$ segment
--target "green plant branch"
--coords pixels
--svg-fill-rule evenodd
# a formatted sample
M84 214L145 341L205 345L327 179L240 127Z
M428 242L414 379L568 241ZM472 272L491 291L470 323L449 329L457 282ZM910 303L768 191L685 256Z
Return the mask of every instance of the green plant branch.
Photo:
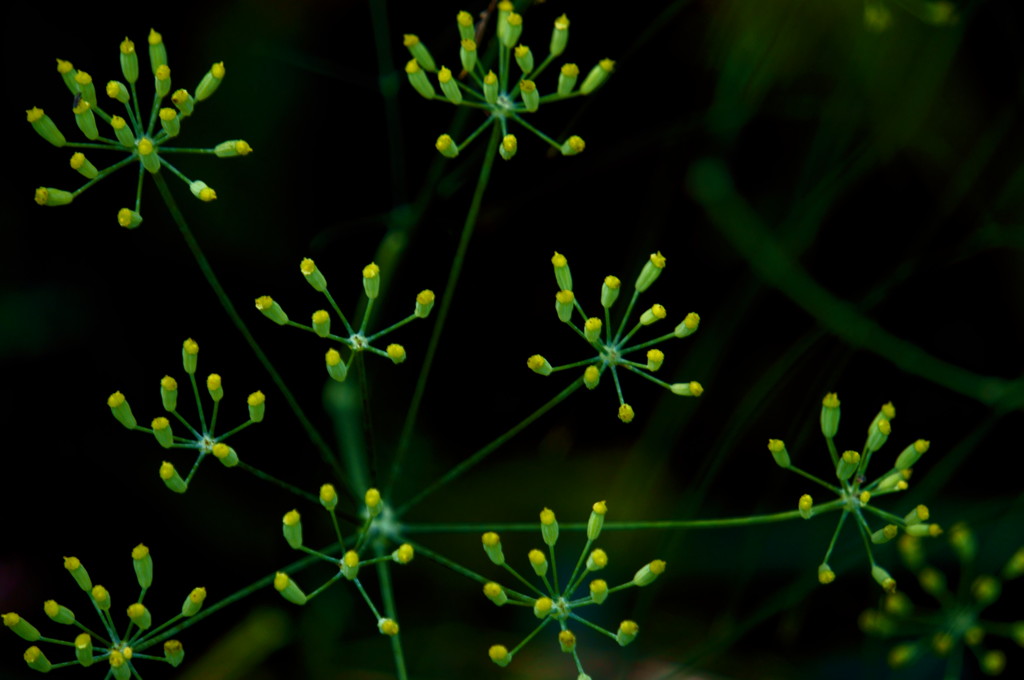
M464 224L459 243L455 254L424 360L398 444L390 475L385 487L385 495L390 495L394 483L400 474L404 457L408 450L412 435L433 362L436 353L476 222L497 152L499 131L498 127L494 126L485 154L477 183Z
M411 508L441 487L457 478L483 460L491 453L513 437L526 427L570 395L583 384L582 379L576 379L568 387L516 425L451 469L396 510L396 516L400 517Z
M875 321L865 316L852 304L835 296L816 282L785 249L734 187L727 169L719 159L705 159L695 163L690 170L688 182L692 194L703 207L714 224L763 281L775 287L812 316L824 327L854 347L873 351L888 360L900 369L990 406L1017 409L1024 406L1024 382L977 374L933 356L916 345L886 331Z
M159 172L153 174L154 181L178 228L204 276L231 320L247 342L259 361L267 371L306 433L310 440L319 451L324 461L333 469L339 480L347 479L331 449L309 420L281 377L254 338L221 285L176 203L165 181Z

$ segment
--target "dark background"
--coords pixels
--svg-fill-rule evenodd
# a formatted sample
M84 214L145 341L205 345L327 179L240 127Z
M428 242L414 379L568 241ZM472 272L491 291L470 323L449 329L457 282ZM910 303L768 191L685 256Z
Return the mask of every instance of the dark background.
M923 501L943 526L967 520L980 540L976 571L994 573L1021 543L1020 382L1022 367L1022 17L1014 2L960 2L955 26L930 26L892 2L892 27L879 35L864 29L861 2L670 2L606 6L550 0L526 12L523 39L542 58L553 18L566 11L573 24L565 58L586 70L601 57L617 59L616 74L593 96L544 106L530 121L558 140L577 133L588 142L583 155L563 159L523 129L518 157L494 168L406 467L394 488L399 502L557 394L571 376L538 377L522 365L536 351L558 364L583 359L586 348L552 313L551 252L567 254L584 309L596 309L600 280L610 272L630 283L650 251L662 250L669 266L643 301L665 303L673 324L691 309L703 317L695 337L665 344L664 380L699 380L707 391L699 400L681 399L628 374L622 387L638 418L623 426L611 384L574 395L466 476L418 507L417 521L528 522L546 505L564 522L586 520L592 502L607 498L611 520L711 518L790 510L810 483L773 465L766 438L784 437L797 464L824 478L831 474L817 424L822 395L837 390L843 405L838 446L855 449L880 404L892 400L898 412L888 456L920 436L932 441L906 495L878 501L899 515ZM243 397L257 388L268 393L268 420L231 440L243 459L311 491L332 478L199 272L151 181L144 186L142 227L128 233L114 219L134 197L134 170L109 177L66 207L40 208L31 199L36 186L78 187L66 150L47 145L24 122L24 109L42 106L71 140L79 137L53 57L67 58L101 84L120 75L116 46L126 34L136 41L146 74L145 37L152 25L164 34L175 86L194 87L213 61L225 60L228 77L183 127L182 145L205 146L244 137L256 151L244 159L171 158L181 170L217 189L218 201L203 205L168 175L177 200L229 295L318 428L334 444L359 430L329 417L322 404L352 395L325 389L322 340L270 324L252 309L252 298L269 292L300 322L323 303L297 273L301 257L314 256L346 312L361 300L360 269L371 260L388 263L376 328L407 314L419 289L443 290L485 147L486 134L452 162L432 149L437 134L475 128L480 114L453 123L451 106L423 100L405 83L402 33L417 32L441 63L456 61L454 13L483 6L378 2L378 37L366 2L235 2L209 6L65 7L39 3L4 11L6 180L0 267L1 454L0 610L20 612L47 634L64 634L38 610L52 596L94 624L60 557L76 554L113 595L117 621L135 593L129 551L141 540L153 550L157 578L146 602L161 621L195 585L205 585L214 601L294 560L277 528L293 497L207 460L184 498L168 493L156 476L163 451L145 434L127 432L110 417L104 398L120 388L143 424L159 412L158 380L180 371L180 342L193 336L201 345L199 374L221 372L227 392L220 421L229 427L247 417ZM848 526L831 561L839 579L826 589L815 578L837 515L812 521L713 531L607 532L611 584L656 556L669 561L668 573L652 588L613 597L592 619L608 628L627 615L641 623L642 635L626 649L581 633L580 656L593 678L885 678L887 643L858 630L857 615L880 599L859 539ZM352 588L342 583L301 611L266 589L181 634L188 660L176 673L157 663L139 664L145 678L375 678L393 675L390 650ZM544 634L505 670L486 661L490 643L514 644L534 626L528 612L491 607L476 585L422 558L393 573L407 661L412 677L573 678L572 664ZM380 469L387 469L434 319L409 325L395 336L410 353L405 365L367 361ZM425 543L488 577L498 577L470 533L421 537ZM925 610L935 608L889 546L875 547L875 556ZM0 676L35 677L20 660L24 642L5 632L0 640ZM987 612L995 622L1022 619L1019 581ZM536 535L506 535L506 554L523 569ZM307 542L328 544L330 527L308 507ZM941 540L929 552L956 583L958 568ZM1024 662L1009 640L991 638L985 646L1007 651L1011 676ZM944 666L931 658L899 677L937 677ZM868 331L877 327L907 343L897 355ZM917 360L921 351L959 369L950 375ZM574 561L579 534L564 534L561 554ZM810 298L801 270L833 298ZM54 671L70 677L99 677L95 668ZM330 569L302 574L308 592ZM541 92L554 89L554 69L540 78ZM979 674L968 651L963 678ZM378 604L377 579L363 579Z

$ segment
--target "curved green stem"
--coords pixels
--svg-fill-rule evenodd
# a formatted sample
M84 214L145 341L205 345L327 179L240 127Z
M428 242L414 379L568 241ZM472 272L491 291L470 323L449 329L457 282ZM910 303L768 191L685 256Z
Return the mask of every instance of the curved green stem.
M347 479L330 448L308 419L281 377L254 338L221 285L176 203L167 184L160 173L154 173L153 177L158 189L174 220L208 283L214 291L224 310L247 342L259 361L265 368L314 445L319 451L324 461L333 469L339 480Z
M480 209L484 193L487 186L498 148L499 127L494 126L487 148L477 183L444 291L434 327L396 451L389 479L385 488L385 495L389 495L395 481L400 474L403 460L409 446L428 378L454 294Z

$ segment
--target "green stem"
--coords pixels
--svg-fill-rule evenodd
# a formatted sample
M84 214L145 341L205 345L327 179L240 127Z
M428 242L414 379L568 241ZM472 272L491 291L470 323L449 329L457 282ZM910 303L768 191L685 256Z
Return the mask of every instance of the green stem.
M268 473L262 471L257 468L242 461L239 461L236 466L246 471L258 478L276 485L314 504L319 504L319 498L316 496L275 477Z
M498 126L494 126L487 148L477 183L464 224L460 239L441 301L435 324L398 444L389 479L385 488L385 496L389 496L394 483L400 474L404 457L408 449L434 358L440 343L441 337L473 232L497 152L499 130Z
M204 618L235 602L244 598L260 589L270 586L274 580L276 573L272 573L241 589L214 604L207 607L178 625L157 635L150 634L147 639L137 644L133 651L141 652L172 637L182 630L193 625ZM301 559L287 566L281 570L287 573L292 573L320 560L319 556L310 556Z
M382 598L386 615L394 621L398 620L397 612L389 568L389 560L383 560L375 565L380 584ZM390 635L392 652L396 670L399 680L407 680L408 677L400 635ZM380 545L375 545L375 550L381 558L383 550Z
M157 172L153 177L158 189L183 237L208 283L214 291L226 313L247 342L259 361L267 371L306 433L310 440L319 451L323 460L333 469L338 479L347 479L338 461L334 456L330 448L308 419L281 377L254 338L221 285L177 205L164 179Z
M698 520L666 520L605 522L602 531L650 529L685 529L718 528L755 525L792 520L802 518L798 510L742 517ZM537 531L537 522L496 524L470 523L449 524L441 523L415 524L402 524L403 534L430 533L474 533L488 531ZM815 506L815 515L840 508L845 504L841 499ZM589 525L585 522L569 523L559 523L559 529L563 531L585 531Z
M1024 381L977 374L933 356L913 343L891 334L849 302L838 298L818 283L787 251L735 188L728 170L719 159L705 159L693 164L688 181L691 192L708 214L712 222L748 262L753 270L763 281L775 287L808 313L821 325L854 347L866 349L884 358L902 370L985 404L1003 409L1019 409L1024 403Z
M419 493L396 510L396 516L400 517L411 508L428 496L449 482L457 478L480 462L496 449L509 440L530 424L566 398L583 384L581 379L577 379L555 397L542 406L516 425L441 476L438 480L428 486Z

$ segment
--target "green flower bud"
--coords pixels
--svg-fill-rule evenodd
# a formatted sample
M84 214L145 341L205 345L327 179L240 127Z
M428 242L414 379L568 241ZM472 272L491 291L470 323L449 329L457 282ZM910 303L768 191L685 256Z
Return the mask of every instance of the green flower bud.
M319 492L319 499L322 506L329 511L333 511L337 505L338 501L338 496L335 487L331 484L328 483L321 486Z
M196 89L195 100L202 101L210 97L216 91L224 77L226 72L223 62L218 62L213 64Z
M26 650L23 657L28 666L34 670L45 673L50 671L52 667L51 663L46 657L44 653L38 647L33 645Z
M499 535L494 532L487 532L482 535L482 546L489 559L496 565L500 566L505 563L505 558L502 549Z
M483 85L482 87L485 101L492 106L496 104L498 97L498 79L496 75L493 71L488 71L483 80Z
M278 324L283 325L287 324L289 320L287 315L281 306L269 296L262 296L256 299L255 304L256 308L264 314L268 318Z
M526 111L530 112L534 112L538 110L540 101L540 96L534 81L524 79L520 83L520 92Z
M95 87L91 75L80 70L75 73L74 80L78 86L78 90L82 100L88 103L91 108L97 106L97 100Z
M930 447L930 441L919 439L912 444L906 447L899 455L894 466L898 470L904 470L913 466Z
M430 313L435 301L435 296L432 290L426 289L417 294L414 315L419 318L426 318Z
M828 393L823 399L820 419L821 423L821 429L824 436L829 439L834 438L838 430L838 426L840 417L840 401L835 393Z
M273 578L273 589L282 594L280 595L293 604L306 604L306 595L284 571L278 571Z
M403 44L409 51L411 55L426 71L433 72L437 70L436 65L429 51L416 35L412 34L407 34L403 36Z
M512 661L512 655L504 645L494 645L489 648L488 653L489 658L496 664L501 667L507 666Z
M185 493L187 490L187 485L170 462L163 461L159 470L159 475L161 479L170 490L176 493Z
M350 581L356 578L359 570L360 562L358 554L353 550L348 550L340 561L340 570L344 577Z
M514 56L517 63L524 75L528 75L534 69L534 60L533 55L529 47L525 45L519 45L514 48Z
M637 571L632 581L634 585L641 587L648 585L654 581L658 576L664 572L666 565L665 561L661 560L654 560Z
M199 612L206 598L207 594L206 589L202 587L198 587L193 589L185 599L182 606L181 612L182 616L187 617L193 616Z
M162 129L164 130L168 137L176 137L180 132L180 121L178 116L178 112L174 109L169 107L160 108L158 115L161 122Z
M499 145L499 153L504 160L511 160L517 152L518 148L517 138L513 134L508 134L503 137Z
M605 501L598 501L593 504L592 508L592 512L588 520L587 531L587 535L588 541L595 541L599 536L603 527L605 516L607 512L607 506Z
M79 152L73 154L70 160L70 167L75 170L88 179L94 179L98 174L98 169L87 159L83 153Z
M108 397L107 403L111 410L112 415L123 425L129 429L136 429L137 422L124 395L118 391Z
M127 104L130 100L130 94L127 88L120 81L112 80L107 83L105 90L108 97L117 101L123 104Z
M418 61L415 58L406 63L405 69L409 82L423 98L433 99L436 93L426 74Z
M250 420L257 423L263 420L265 413L265 396L261 391L257 391L250 394L247 398L247 402Z
M528 559L535 573L542 578L546 575L548 568L548 562L543 552L534 548L528 554Z
M600 370L593 364L586 367L583 377L584 385L591 390L595 389L599 383L600 375Z
M73 193L50 187L38 187L35 192L34 199L37 204L41 206L55 206L66 205L72 202L74 195Z
M86 633L81 633L75 639L74 643L76 658L80 665L87 667L92 665L93 661L93 646L91 636Z
M469 12L461 11L457 15L457 24L461 40L463 41L472 39L475 35L475 29L473 17Z
M364 292L369 299L373 299L378 298L380 286L380 271L379 266L372 262L362 269Z
M81 589L87 592L92 590L92 583L87 571L78 558L73 557L64 557L64 567L69 572Z
M291 548L297 550L301 548L303 544L302 527L300 513L293 509L285 514L283 518L283 536Z
M596 579L590 582L589 587L591 597L595 604L602 604L607 599L609 590L606 581L600 579Z
M68 608L59 604L53 600L49 600L44 603L44 611L51 620L64 625L72 625L75 621L75 617L73 612Z
M666 259L659 251L650 255L635 283L635 289L640 292L646 291L657 279L666 265Z
M149 54L151 65L151 69L154 75L159 67L167 64L167 57L166 48L163 42L161 34L151 29L147 39L149 47Z
M700 318L698 314L691 312L684 319L674 330L675 337L679 338L683 338L688 336L695 332L699 326Z
M212 448L212 454L226 467L235 467L239 462L239 458L235 450L231 447L219 441Z
M252 152L251 146L244 140L228 140L217 145L214 150L215 156L223 158L241 156L245 156Z
M55 146L60 147L66 145L66 139L49 116L45 114L43 110L37 107L35 107L26 111L28 121L36 132L45 140Z
M27 641L32 642L39 640L42 637L39 631L27 621L14 612L2 614L2 619L4 626L10 629L11 631Z
M182 117L190 116L194 110L195 100L187 90L183 89L178 89L172 94L171 98L172 102L179 111Z
M772 455L777 465L783 468L789 468L791 464L791 460L783 440L774 439L770 439L768 443L768 448Z
M136 147L141 163L148 172L155 173L160 170L161 163L155 147L152 141L148 138L142 138L138 143Z
M165 63L157 68L154 77L154 85L156 93L159 98L163 98L169 94L171 87L171 72L169 67Z
M127 82L134 83L138 80L139 71L138 56L136 52L134 43L126 37L120 44L120 63L123 74Z
M164 448L170 448L173 444L173 435L169 420L165 417L157 417L152 420L151 425L154 435L159 444Z
M197 366L197 357L199 349L198 344L190 338L184 341L182 351L183 366L186 373L191 375L195 373Z
M508 600L507 594L501 586L494 582L490 582L484 585L483 591L486 597L498 606L504 605Z
M438 80L443 93L450 102L456 105L461 104L463 99L461 90L458 83L454 78L451 71L446 67L441 67L438 73Z
M632 642L637 637L639 626L634 622L629 620L625 620L621 622L616 635L616 640L619 645L624 647Z
M552 56L558 56L563 53L567 45L568 35L569 21L565 14L563 14L555 20L549 48Z
M347 376L348 367L342 360L340 353L334 349L329 349L325 356L327 370L331 378L338 382L344 382Z
M469 73L473 72L478 62L477 47L476 43L471 37L462 39L460 49L460 61L464 70Z
M571 319L573 308L574 296L571 290L560 290L556 295L556 303L555 307L557 315L560 321L568 323Z
M177 640L167 640L164 644L164 655L166 660L171 666L176 668L182 663L184 656L183 647L181 642Z
M218 374L210 374L208 377L206 382L208 391L213 401L218 402L223 399L224 393L222 386L222 377Z
M147 589L152 585L153 571L153 561L148 547L141 543L132 550L133 565L140 588Z
M527 363L528 367L536 373L546 376L551 374L553 368L549 362L541 355L534 355L529 358Z
M116 115L111 117L110 123L116 137L123 147L134 149L136 146L136 140L133 132L124 118Z
M217 197L215 190L209 187L205 182L196 180L190 183L189 187L194 196L204 202L210 202L216 199Z
M325 338L330 334L330 314L325 310L317 310L312 316L312 327L315 333L320 337Z
M580 92L585 95L589 94L605 83L614 70L615 61L608 59L603 59L595 66L591 70L580 87Z
M146 607L141 603L134 603L128 607L127 613L131 621L137 625L142 630L146 630L152 626L152 616Z
M837 478L844 481L850 478L856 470L859 464L861 457L858 451L845 451L840 457L836 469Z
M577 81L579 73L579 69L576 64L568 63L561 67L558 82L557 91L560 96L567 96L571 93Z

